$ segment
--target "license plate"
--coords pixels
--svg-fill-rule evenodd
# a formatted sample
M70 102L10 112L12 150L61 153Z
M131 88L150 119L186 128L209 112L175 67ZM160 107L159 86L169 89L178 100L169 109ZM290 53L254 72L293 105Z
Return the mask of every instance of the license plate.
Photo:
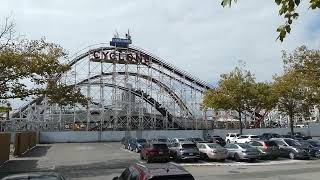
M164 154L162 153L164 152L159 152L160 155Z
M194 155L192 154L194 153L189 153L190 156Z

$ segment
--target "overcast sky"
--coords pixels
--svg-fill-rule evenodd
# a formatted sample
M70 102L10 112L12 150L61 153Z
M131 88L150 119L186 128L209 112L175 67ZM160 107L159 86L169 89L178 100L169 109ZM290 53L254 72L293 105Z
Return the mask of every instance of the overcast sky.
M142 48L160 57L200 78L212 84L218 81L220 74L229 72L237 65L239 60L245 61L248 69L252 70L259 81L271 80L274 73L281 73L282 69L281 50L292 50L296 47L304 44L311 48L320 48L320 11L308 11L306 0L304 6L299 8L300 16L299 21L294 24L291 35L282 43L276 40L277 35L276 28L284 21L278 14L278 8L273 0L240 0L231 8L222 8L219 0L104 0L1 0L0 13L2 20L10 14L15 20L17 25L16 31L30 39L38 39L45 36L49 41L59 44L69 51L70 55L89 45L104 42L109 42L116 30L120 33L124 33L130 29L134 45Z

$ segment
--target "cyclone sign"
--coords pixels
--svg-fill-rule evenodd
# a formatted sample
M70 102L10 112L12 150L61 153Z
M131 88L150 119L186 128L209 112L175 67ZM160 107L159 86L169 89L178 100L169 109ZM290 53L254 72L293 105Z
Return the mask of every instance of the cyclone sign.
M151 59L149 55L139 52L121 51L121 52L113 50L102 50L94 51L90 52L89 57L90 61L100 62L104 62L126 64L126 63L131 64L147 64L151 63Z

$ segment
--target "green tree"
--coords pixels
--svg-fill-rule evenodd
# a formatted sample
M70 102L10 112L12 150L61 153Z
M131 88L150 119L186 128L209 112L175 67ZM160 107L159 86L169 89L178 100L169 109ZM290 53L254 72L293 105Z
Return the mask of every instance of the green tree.
M277 28L277 32L279 33L278 39L282 42L288 33L289 35L291 31L291 26L294 20L298 19L299 15L299 12L298 14L297 9L300 5L301 0L274 0L276 4L280 7L279 11L279 15L284 17L285 21L285 23ZM310 9L314 10L320 8L320 0L307 0L310 2L308 2ZM232 3L232 1L237 2L237 0L222 0L221 4L223 7L228 6L230 7Z
M225 110L230 110L238 112L238 115L240 127L240 134L242 134L243 127L241 118L243 113L251 109L253 104L252 98L254 94L255 79L253 75L250 71L243 70L237 67L233 71L228 74L221 75L221 79L219 82L218 87L209 90L205 92L203 102L203 108L212 108L218 110L220 109Z
M320 93L320 52L319 50L315 50L309 49L305 46L302 46L295 49L294 52L289 54L284 51L283 52L283 57L285 68L286 69L294 69L299 72L304 76L306 85L309 88L314 92L314 95L319 95Z
M273 84L268 82L258 82L254 85L253 89L252 100L252 110L258 118L259 118L257 122L258 122L262 121L265 116L276 106L277 100L277 96L272 92L272 88ZM256 126L258 125L257 123Z
M291 132L292 134L294 131L294 117L297 115L307 115L311 112L308 111L314 106L310 98L311 93L305 85L306 80L302 74L294 69L289 69L291 70L286 71L284 75L274 77L275 83L274 81L273 92L278 98L278 102L277 104L278 110L282 112L288 116L290 124Z
M81 92L72 86L64 85L57 82L62 73L66 72L70 69L69 65L60 63L61 58L66 58L67 54L65 50L59 45L52 43L48 43L45 39L35 40L29 40L15 36L14 27L16 25L7 18L0 32L0 101L17 98L23 99L30 96L42 96L46 95L49 99L51 103L57 103L61 105L80 103L86 105L88 99L80 93Z

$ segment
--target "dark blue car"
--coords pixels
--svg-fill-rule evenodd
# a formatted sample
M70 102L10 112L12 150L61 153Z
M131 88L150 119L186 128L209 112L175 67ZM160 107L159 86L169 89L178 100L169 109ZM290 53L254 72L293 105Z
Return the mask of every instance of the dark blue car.
M299 141L299 142L304 149L308 151L309 151L310 155L313 157L320 158L320 142L319 140L315 140L309 139L310 140L305 140Z
M146 139L132 138L129 141L129 145L128 149L132 151L134 151L138 153L140 152L143 147L147 142L147 140Z

